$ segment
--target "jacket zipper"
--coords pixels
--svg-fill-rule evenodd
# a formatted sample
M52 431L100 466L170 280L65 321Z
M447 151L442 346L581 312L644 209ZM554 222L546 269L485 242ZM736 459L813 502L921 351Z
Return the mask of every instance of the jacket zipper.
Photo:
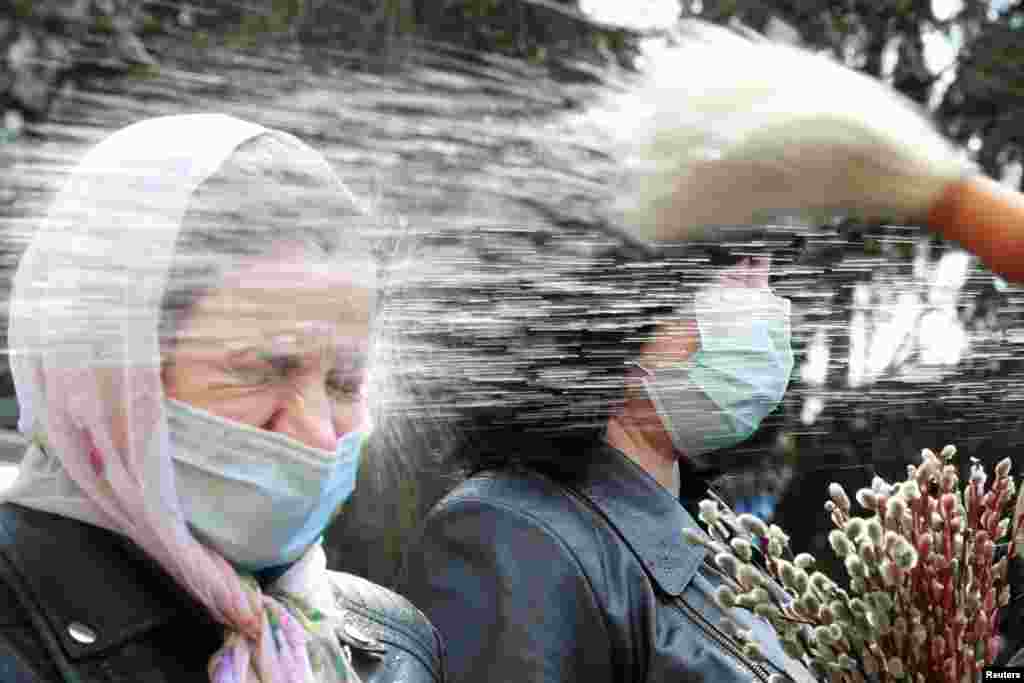
M684 601L680 596L673 601L677 608L699 626L701 630L722 648L753 673L758 680L768 683L769 679L769 674L767 670L744 655L741 649L735 644L733 640L712 623L698 610Z

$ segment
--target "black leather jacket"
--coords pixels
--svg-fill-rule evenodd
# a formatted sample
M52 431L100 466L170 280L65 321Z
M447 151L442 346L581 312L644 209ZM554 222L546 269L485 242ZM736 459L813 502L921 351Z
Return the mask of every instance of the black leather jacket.
M721 578L705 559L706 551L682 540L681 528L698 526L679 501L619 451L603 445L584 455L585 471L568 483L529 469L511 469L481 473L465 481L435 507L426 520L422 539L409 551L400 589L424 611L447 639L450 677L454 683L644 683L767 681L771 673L785 673L799 680L811 680L808 671L783 655L773 629L759 618L745 624L755 629L769 662L753 663L718 626L722 614L712 598Z
M207 661L223 641L222 629L208 618L197 603L129 541L117 534L74 520L8 503L0 506L0 682L5 683L207 683ZM348 617L342 636L352 648L357 670L364 682L440 683L444 680L440 637L426 619L407 600L356 576L334 573L335 594Z

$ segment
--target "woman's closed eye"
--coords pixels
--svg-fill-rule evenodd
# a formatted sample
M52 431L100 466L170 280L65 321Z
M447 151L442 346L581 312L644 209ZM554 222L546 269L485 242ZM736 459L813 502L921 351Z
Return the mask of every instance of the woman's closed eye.
M326 381L327 390L332 397L341 400L354 400L362 393L365 387L365 373L360 369L354 372L350 370L342 371L335 371L328 374Z
M228 368L231 375L246 385L260 386L275 383L289 379L294 373L302 367L302 360L296 356L277 355L262 353L249 354L230 363Z
M279 376L276 369L268 365L232 366L230 369L230 373L235 380L244 385L259 386L271 384L278 380Z
M230 365L230 372L236 380L248 386L267 386L289 381L305 367L301 357L285 355L257 354ZM360 357L346 360L342 367L336 368L327 373L324 386L331 397L338 400L356 400L364 390L366 377L364 363Z

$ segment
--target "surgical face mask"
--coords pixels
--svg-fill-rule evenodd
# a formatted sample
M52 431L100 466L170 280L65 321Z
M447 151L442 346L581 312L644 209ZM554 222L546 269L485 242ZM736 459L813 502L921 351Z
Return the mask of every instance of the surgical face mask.
M706 454L741 443L757 430L762 420L778 406L786 390L794 364L790 335L790 301L774 295L768 288L713 287L699 292L694 301L694 312L700 339L700 349L676 366L649 371L644 381L647 391L675 447L700 467L709 465Z
M351 432L342 437L333 453L310 447L287 436L227 420L169 398L165 403L174 463L176 487L189 525L198 539L218 552L240 570L254 572L295 562L318 539L339 508L354 490L365 432Z

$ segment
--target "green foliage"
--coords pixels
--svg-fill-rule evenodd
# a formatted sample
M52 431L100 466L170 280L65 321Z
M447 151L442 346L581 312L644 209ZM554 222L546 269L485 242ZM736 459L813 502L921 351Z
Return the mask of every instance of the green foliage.
M126 74L130 78L138 80L157 78L160 74L160 69L158 65L144 64L137 64L130 66Z
M467 19L482 19L491 16L500 5L500 0L467 0L463 5L463 16Z
M914 248L913 244L906 242L896 244L895 248L896 254L898 258L905 260L913 259L914 252Z
M385 0L385 12L388 17L392 35L406 35L411 34L415 31L417 27L414 13L409 6L406 0Z
M603 64L612 56L627 67L636 51L634 35L629 32L595 25L579 10L576 0L552 0L539 4L526 0L454 0L442 3L435 0L340 0L333 2L302 0L251 0L243 10L228 0L215 0L205 4L200 22L194 27L193 44L200 49L218 42L236 50L295 40L314 51L319 47L401 58L404 47L426 43L449 44L475 52L495 52L535 64L547 64L561 59ZM145 33L162 30L158 20L145 25ZM173 26L177 16L169 11L163 14L165 23Z
M164 27L160 19L150 14L147 13L143 15L140 23L139 32L142 37L151 36L163 33Z
M239 24L236 29L228 34L226 42L229 47L236 48L252 47L258 44L260 40L270 34L275 33L276 21L274 15L252 14L243 14Z
M93 24L94 30L102 34L114 34L116 30L113 19L110 15L102 14L95 17Z
M289 30L295 20L302 15L305 3L305 0L273 0L270 13L268 17L267 23L269 31L282 32Z
M235 16L224 36L224 43L231 48L249 48L284 37L290 37L304 14L306 6L305 0L266 0L251 7L239 15ZM199 40L203 45L207 45L214 32L212 28ZM225 9L225 17L232 17Z
M197 30L191 33L191 38L193 46L198 49L204 49L210 46L210 34L204 30Z
M22 19L30 18L33 14L33 0L14 0L13 7L15 17Z

